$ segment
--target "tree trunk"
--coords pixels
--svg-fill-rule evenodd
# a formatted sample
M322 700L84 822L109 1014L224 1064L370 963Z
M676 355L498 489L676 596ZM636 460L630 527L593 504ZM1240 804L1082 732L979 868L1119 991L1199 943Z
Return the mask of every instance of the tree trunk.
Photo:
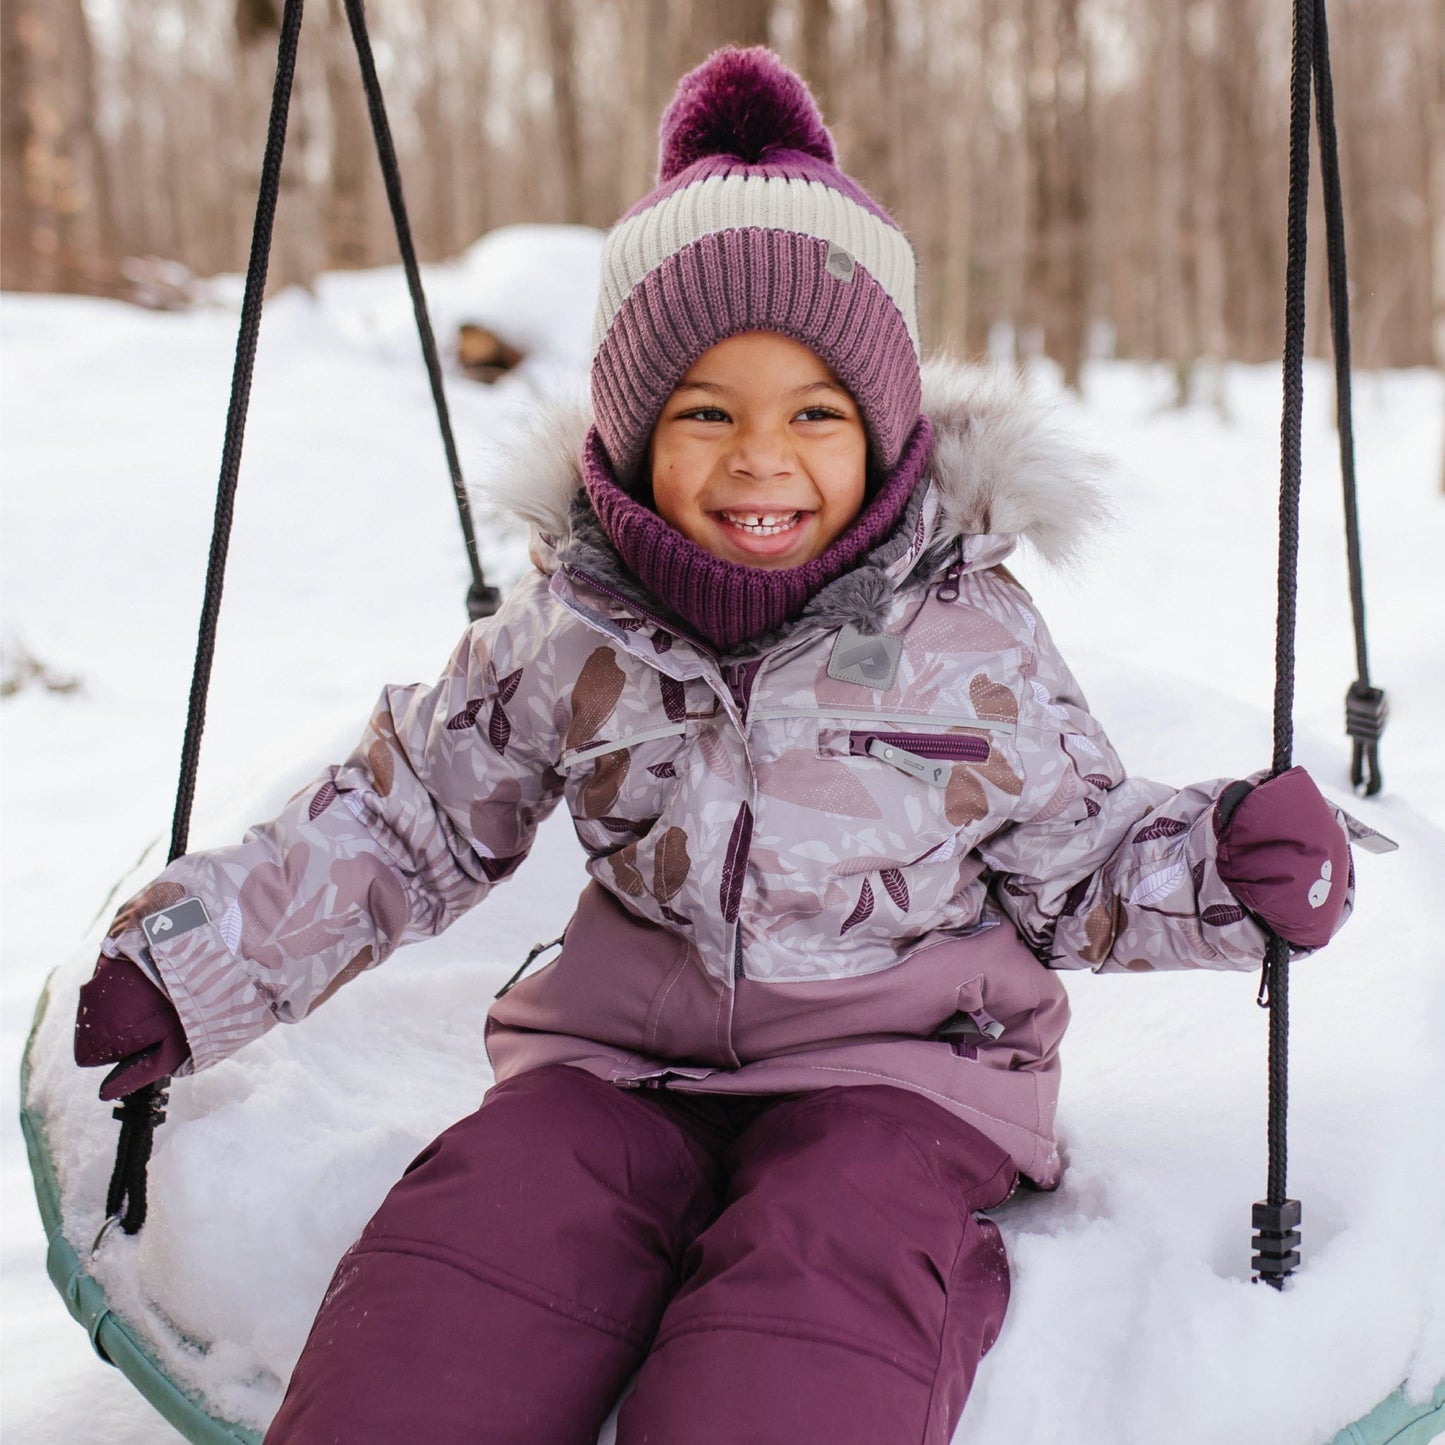
M291 285L310 286L322 265L323 255L315 206L306 179L306 163L310 134L303 75L311 32L306 30L300 41L289 109L289 120L267 279L267 291L273 293ZM237 156L239 168L233 182L245 195L257 194L275 76L281 16L276 0L236 0L233 16L238 46L238 76L248 101L245 130L249 143Z
M831 122L832 99L831 80L831 0L801 0L799 44L799 68L817 102L826 122Z
M5 287L118 295L125 287L112 204L97 127L93 59L88 24L81 0L7 0L0 35L4 114L2 222Z
M371 261L367 221L368 192L376 164L374 143L357 54L341 0L328 0L325 14L326 26L324 37L326 90L330 114L330 160L328 182L321 202L324 267L341 269L359 268Z

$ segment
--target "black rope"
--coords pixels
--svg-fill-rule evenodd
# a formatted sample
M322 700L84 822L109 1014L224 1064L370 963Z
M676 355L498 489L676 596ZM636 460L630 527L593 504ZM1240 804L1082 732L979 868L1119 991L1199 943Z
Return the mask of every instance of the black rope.
M1292 766L1294 666L1306 298L1305 292L1310 125L1310 85L1315 43L1315 0L1295 0L1292 57L1286 284L1276 638L1276 678L1274 698L1272 775L1277 776ZM1279 1289L1298 1263L1298 1203L1286 1199L1288 1071L1288 945L1276 936L1269 937L1259 1001L1269 1009L1268 1181L1266 1199L1253 1205L1254 1265L1257 1275Z
M109 1219L119 1218L122 1230L129 1235L138 1232L146 1217L146 1179L155 1130L166 1118L165 1109L168 1097L164 1080L125 1096L113 1111L113 1117L121 1122L121 1136L115 1169L107 1192L106 1211Z
M362 76L385 187L395 227L442 438L471 572L467 606L471 620L492 615L500 604L500 591L484 581L476 544L469 503L452 432L437 349L422 286L389 125L376 72L365 20L363 0L345 0L345 9L361 67Z
M173 861L186 851L223 583L279 185L302 12L302 0L286 0L280 36L277 68L235 358L210 551L184 740L168 861ZM146 1180L155 1127L163 1119L169 1079L164 1077L128 1095L114 1114L122 1122L116 1161L107 1195L107 1214L120 1218L123 1231L132 1235L141 1229L147 1213Z
M1315 0L1313 61L1326 231L1330 314L1336 377L1336 408L1357 676L1346 697L1346 730L1352 740L1351 781L1355 789L1370 797L1382 789L1378 745L1388 712L1384 690L1370 686L1367 654L1352 417L1350 328L1343 209L1325 4L1323 0Z
M222 591L271 244L304 0L286 0L278 47L278 60L238 337L209 558L168 861L173 861L186 851ZM500 603L497 589L486 584L481 569L441 379L441 370L421 283L396 161L366 29L361 0L346 0L348 19L361 66L384 181L393 216L460 516L471 572L467 604L471 619L492 614ZM169 1078L162 1078L128 1095L114 1111L122 1126L115 1165L107 1194L107 1214L129 1234L137 1233L147 1217L146 1180L155 1127L164 1120Z

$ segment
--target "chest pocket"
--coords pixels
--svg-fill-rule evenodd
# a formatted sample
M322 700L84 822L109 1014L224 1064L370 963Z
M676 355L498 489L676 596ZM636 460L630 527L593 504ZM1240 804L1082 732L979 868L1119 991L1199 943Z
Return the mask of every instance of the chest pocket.
M566 793L579 836L591 853L607 852L647 835L671 796L687 740L688 722L668 723L565 752L557 768L566 778Z
M823 722L818 731L818 756L846 768L881 803L901 803L908 832L931 845L968 830L977 838L989 816L1006 817L1023 789L1012 725L984 720L925 728L914 717L903 721L880 717Z

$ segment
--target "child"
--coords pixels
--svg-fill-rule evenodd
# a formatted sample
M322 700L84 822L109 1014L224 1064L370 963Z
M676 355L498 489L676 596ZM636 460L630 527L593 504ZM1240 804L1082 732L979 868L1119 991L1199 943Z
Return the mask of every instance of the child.
M415 1161L338 1267L267 1442L590 1442L634 1374L618 1423L621 1444L947 1442L1003 1317L1009 1285L998 1229L979 1215L1026 1180L1051 1189L1061 1174L1052 1128L1066 996L1051 968L1257 967L1268 925L1301 949L1323 944L1347 914L1352 876L1343 825L1300 768L1266 782L1171 787L1128 777L1024 592L1002 564L1020 533L1055 555L1099 504L1016 399L974 394L956 370L919 370L912 250L892 219L834 164L831 141L804 85L765 50L726 50L684 78L663 123L660 182L608 235L591 376L595 424L519 477L540 563L494 618L471 627L436 687L388 688L358 749L235 847L180 858L119 914L82 1000L75 1046L81 1064L116 1063L102 1097L213 1064L278 1021L295 1021L404 942L440 932L519 866L544 815L565 798L592 873L555 960L502 992L485 1030L496 1087Z

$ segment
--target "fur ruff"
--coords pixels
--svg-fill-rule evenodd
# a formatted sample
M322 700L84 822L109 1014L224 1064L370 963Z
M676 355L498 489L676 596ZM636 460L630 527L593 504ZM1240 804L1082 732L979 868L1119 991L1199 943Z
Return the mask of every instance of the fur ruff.
M1027 542L1051 565L1075 563L1082 544L1112 516L1101 485L1108 464L1061 430L1038 400L1028 397L1018 379L1001 372L937 356L923 365L923 410L934 426L935 444L929 471L942 503L929 550L937 556L963 535L996 534ZM584 398L548 401L532 408L518 432L498 443L487 478L476 488L483 497L531 525L547 544L532 550L545 571L556 570L557 554L574 539L574 501L582 488L580 453L593 414Z

